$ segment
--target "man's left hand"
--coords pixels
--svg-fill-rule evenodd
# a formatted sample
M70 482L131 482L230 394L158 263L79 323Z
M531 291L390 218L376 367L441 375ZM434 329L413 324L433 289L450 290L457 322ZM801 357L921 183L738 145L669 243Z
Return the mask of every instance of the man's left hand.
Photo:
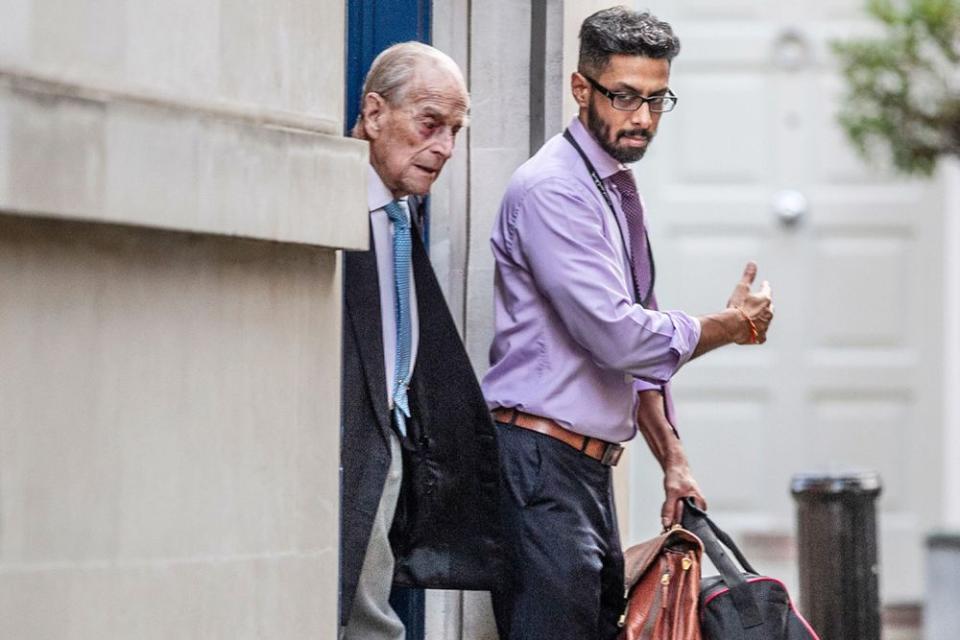
M693 477L686 461L666 465L664 473L664 481L665 499L661 511L661 519L664 529L681 522L683 510L682 500L688 496L693 498L695 503L702 509L706 510L707 505L696 481Z

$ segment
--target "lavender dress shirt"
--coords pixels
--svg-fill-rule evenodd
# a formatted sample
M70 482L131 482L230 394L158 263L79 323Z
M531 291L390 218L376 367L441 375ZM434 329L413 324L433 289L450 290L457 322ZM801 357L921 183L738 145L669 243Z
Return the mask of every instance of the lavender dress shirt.
M515 408L557 421L575 432L613 442L623 442L636 436L636 391L661 387L691 356L700 338L699 320L679 311L649 311L633 301L629 258L614 216L618 216L623 234L628 232L620 205L620 194L608 177L627 168L604 151L576 117L568 127L608 189L617 211L610 212L577 151L560 135L554 137L514 173L502 201L491 239L495 262L495 334L490 351L491 366L481 384L489 407Z

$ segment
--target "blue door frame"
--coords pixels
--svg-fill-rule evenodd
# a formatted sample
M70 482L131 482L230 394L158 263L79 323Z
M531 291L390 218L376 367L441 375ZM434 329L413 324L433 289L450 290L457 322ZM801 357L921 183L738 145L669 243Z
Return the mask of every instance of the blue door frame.
M401 42L413 40L431 44L431 0L347 0L348 16L346 111L346 127L348 131L356 121L362 84L367 71L376 55L391 45Z
M351 129L357 118L363 81L368 70L377 54L391 45L400 42L414 40L430 44L431 40L431 10L432 0L347 0L347 57L345 115L346 133ZM391 595L391 604L406 625L406 640L423 640L425 633L425 595L423 590L417 589L395 588ZM423 223L422 227L427 243L429 226L426 206L422 205Z

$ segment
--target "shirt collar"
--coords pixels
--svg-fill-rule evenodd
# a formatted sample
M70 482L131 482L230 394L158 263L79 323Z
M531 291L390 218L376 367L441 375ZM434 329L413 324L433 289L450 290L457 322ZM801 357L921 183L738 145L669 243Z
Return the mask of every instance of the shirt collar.
M372 165L368 165L368 179L367 183L368 189L368 210L371 212L382 209L394 199L392 194L386 186Z
M604 180L616 173L629 168L615 159L604 150L584 126L579 118L575 116L568 127L572 135L595 168L600 178Z

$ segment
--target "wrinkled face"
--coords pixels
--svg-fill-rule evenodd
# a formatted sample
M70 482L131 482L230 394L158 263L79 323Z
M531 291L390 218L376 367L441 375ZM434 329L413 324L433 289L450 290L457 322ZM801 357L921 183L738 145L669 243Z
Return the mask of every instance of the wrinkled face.
M465 123L469 102L467 92L460 75L440 65L425 64L417 73L411 86L398 104L392 105L375 93L368 94L364 101L364 125L367 138L370 142L370 161L386 186L397 198L413 194L426 194L453 152L456 136Z
M632 163L642 158L655 134L662 114L651 112L648 104L644 103L637 111L621 111L613 108L610 99L594 88L579 73L575 73L572 82L574 96L580 106L580 119L605 151L622 163ZM653 59L640 56L613 55L605 68L594 80L610 91L616 93L629 93L646 97L665 94L668 89L670 63L666 60Z

